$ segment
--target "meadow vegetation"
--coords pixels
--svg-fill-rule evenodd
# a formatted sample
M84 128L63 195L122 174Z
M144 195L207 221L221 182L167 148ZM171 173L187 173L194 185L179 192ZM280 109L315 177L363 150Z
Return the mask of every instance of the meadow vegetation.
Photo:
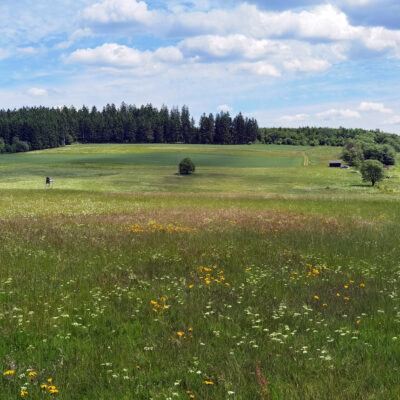
M294 146L74 145L48 151L0 156L0 366L0 399L56 397L60 399L267 399L271 400L340 399L395 399L400 397L400 299L399 295L400 259L400 184L398 166L386 171L390 177L372 187L362 183L359 172L328 168L328 160L338 158L340 148ZM190 156L196 166L196 174L181 177L177 173L178 159ZM46 190L44 180L46 176L54 177L54 187Z

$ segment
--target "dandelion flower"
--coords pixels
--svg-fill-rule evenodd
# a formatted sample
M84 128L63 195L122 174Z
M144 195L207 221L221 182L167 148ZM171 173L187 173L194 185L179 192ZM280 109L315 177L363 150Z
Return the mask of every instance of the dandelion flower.
M37 375L37 372L32 371L31 373L30 371L28 375L31 377L33 377Z
M207 385L213 385L214 383L215 382L205 380L204 383Z
M23 397L29 393L25 390L21 390L20 394L21 396L22 397Z
M319 296L315 295L314 298L315 300L319 300Z
M358 325L360 325L361 321L362 320L357 320L356 323Z
M362 284L361 282L360 287L365 287L366 286L363 282Z
M340 293L335 294L338 296L336 297L340 297Z
M325 303L321 306L326 307L327 307L327 304Z
M344 297L344 300L349 301L351 299L348 297Z

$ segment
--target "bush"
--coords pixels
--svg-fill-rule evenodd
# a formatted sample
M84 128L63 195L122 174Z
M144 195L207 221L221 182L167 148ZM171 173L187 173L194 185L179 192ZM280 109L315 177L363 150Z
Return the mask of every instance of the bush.
M194 171L195 173L195 166L191 159L189 158L184 158L179 164L179 173L182 175L188 175L193 173Z
M28 152L29 150L29 144L25 141L20 141L18 140L15 144L16 152Z
M371 185L374 186L376 182L381 181L384 177L384 170L381 163L379 161L375 160L367 160L362 164L361 171L363 181L369 181L373 184Z

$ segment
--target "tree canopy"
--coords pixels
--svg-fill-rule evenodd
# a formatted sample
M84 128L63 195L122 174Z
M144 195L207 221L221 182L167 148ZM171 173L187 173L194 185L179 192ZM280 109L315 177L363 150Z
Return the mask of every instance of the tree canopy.
M89 110L85 105L80 110L73 107L51 108L42 107L24 108L16 110L0 110L0 152L10 152L36 150L61 146L76 141L83 143L176 143L229 144L242 144L255 141L258 134L258 125L255 119L244 117L240 114L232 119L229 113L222 112L215 116L211 114L201 116L199 126L197 126L187 107L178 108L174 107L170 110L164 105L160 110L149 104L139 107L122 103L119 108L112 104L108 104L101 111L94 107Z

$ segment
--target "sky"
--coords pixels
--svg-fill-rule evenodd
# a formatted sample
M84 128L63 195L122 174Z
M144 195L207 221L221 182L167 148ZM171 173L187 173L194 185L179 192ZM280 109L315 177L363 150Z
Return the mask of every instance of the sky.
M0 5L0 108L17 108L25 106L93 106L102 107L108 103L151 104L157 107L187 105L196 119L203 113L227 111L234 115L238 113L257 118L260 126L320 126L376 129L400 134L400 2L396 0L247 0L165 0L1 0Z

